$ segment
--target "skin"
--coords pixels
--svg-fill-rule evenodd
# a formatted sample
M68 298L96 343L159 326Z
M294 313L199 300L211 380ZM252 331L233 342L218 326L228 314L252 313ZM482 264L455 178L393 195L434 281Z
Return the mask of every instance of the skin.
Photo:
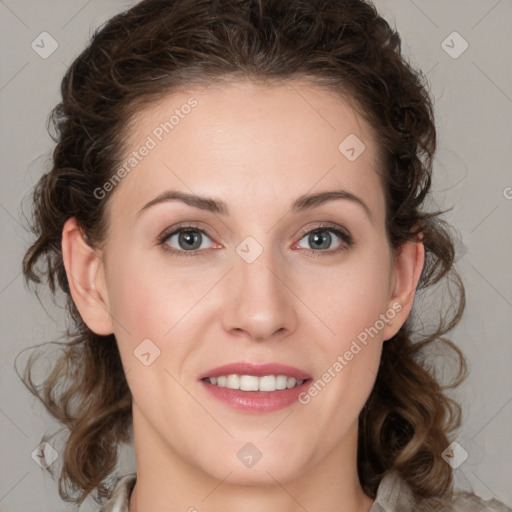
M138 478L130 503L130 512L149 510L248 511L279 510L369 511L373 500L364 494L356 473L357 417L372 390L384 342L396 333L410 312L424 259L423 244L407 242L394 256L386 238L384 193L377 172L377 153L373 129L341 97L306 82L272 85L238 82L227 85L174 93L139 112L130 130L129 151L139 148L156 127L193 95L199 104L116 186L108 201L109 233L102 249L87 246L73 218L63 228L62 249L72 295L86 324L98 334L115 333L133 399L133 422ZM396 304L402 308L306 406L297 402L279 411L257 415L233 410L210 396L198 380L200 373L233 361L278 362L298 367L318 380L359 335ZM183 222L198 225L208 231L196 256L178 257L165 251L156 239L166 229ZM213 214L175 200L159 203L137 214L147 203L169 189L225 200L229 215ZM289 205L302 194L340 189L351 192L367 204L372 218L354 201L339 198L303 212L292 212ZM324 223L346 228L354 239L351 247L333 234L327 249L317 249L306 233ZM349 161L337 147L350 134L355 134L367 147L355 161ZM160 355L147 367L133 354L138 345L148 337L160 349ZM235 250L250 235L264 250L254 262L248 264ZM249 441L263 454L254 467L246 468L236 454ZM185 252L175 236L166 246Z

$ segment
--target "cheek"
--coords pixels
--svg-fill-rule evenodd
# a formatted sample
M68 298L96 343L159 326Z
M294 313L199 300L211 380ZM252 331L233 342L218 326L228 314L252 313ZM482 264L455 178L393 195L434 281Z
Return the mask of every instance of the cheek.
M179 409L182 420L186 423L189 415L180 411L190 409L190 398L174 378L181 381L184 377L181 373L182 365L193 347L191 343L180 343L180 340L187 340L187 314L202 292L201 286L191 287L183 280L177 279L175 274L166 276L155 265L142 265L136 257L126 258L110 270L109 277L109 297L111 301L111 313L116 320L114 324L115 334L128 383L134 399L140 409L156 423L168 424ZM168 408L162 408L162 403L170 404Z
M109 301L112 315L122 327L118 328L119 334L125 338L128 331L131 338L135 341L145 338L152 338L160 340L189 312L196 302L202 289L201 283L194 281L193 285L176 271L170 272L169 268L163 269L151 264L147 264L135 254L129 257L125 257L117 264L112 266L108 275Z
M375 249L372 251L366 251L351 259L336 269L322 275L318 273L309 277L309 281L323 286L309 287L309 292L303 287L303 292L308 297L305 301L329 329L322 327L322 335L315 335L315 358L322 373L315 377L320 380L314 390L310 388L309 397L304 397L305 403L310 397L320 418L335 425L355 420L371 391L379 366L382 347L383 329L394 317L394 311L387 311L389 296L389 260L374 255L384 253Z
M307 281L301 280L301 291L311 309L330 329L324 329L326 335L318 337L319 341L325 340L324 352L332 355L349 349L352 340L361 334L361 338L377 323L378 331L382 330L382 323L379 319L381 314L385 313L389 299L389 260L375 256L383 251L366 251L350 257L345 264L329 269L310 270Z

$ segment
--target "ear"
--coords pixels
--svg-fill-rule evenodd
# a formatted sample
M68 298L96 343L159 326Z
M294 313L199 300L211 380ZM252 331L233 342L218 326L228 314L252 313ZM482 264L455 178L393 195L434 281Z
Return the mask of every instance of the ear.
M104 268L100 253L86 242L75 218L69 218L64 225L62 233L62 256L72 298L85 324L95 333L101 335L113 334L112 319L109 310L108 296L104 274Z
M412 308L414 300L417 285L423 268L425 255L424 245L421 241L417 242L407 241L402 246L397 249L392 269L390 286L391 294L388 304L388 312L392 311L396 313L393 318L385 327L383 331L383 339L386 340L394 336L405 322ZM391 319L391 314L387 314ZM421 234L418 237L423 238Z

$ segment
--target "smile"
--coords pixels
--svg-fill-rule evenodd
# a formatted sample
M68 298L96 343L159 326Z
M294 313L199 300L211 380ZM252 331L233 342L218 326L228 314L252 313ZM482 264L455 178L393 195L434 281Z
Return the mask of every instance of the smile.
M257 364L245 361L240 361L227 364L208 370L198 377L208 396L232 410L244 413L269 413L289 407L297 402L299 394L307 389L313 381L311 374L298 368L280 363Z
M223 387L235 390L273 392L279 390L290 389L302 385L304 380L285 375L268 375L260 377L252 375L245 375L232 374L228 375L221 375L217 377L211 377L202 379L215 386Z

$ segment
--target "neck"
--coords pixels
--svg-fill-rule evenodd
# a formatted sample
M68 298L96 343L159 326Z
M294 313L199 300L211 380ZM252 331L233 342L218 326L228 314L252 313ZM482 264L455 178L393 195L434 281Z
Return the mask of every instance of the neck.
M242 510L273 510L281 512L295 512L299 510L321 510L325 512L368 512L374 501L362 491L357 472L357 425L351 430L346 439L325 458L315 464L309 465L291 477L276 476L269 467L260 466L260 475L256 482L241 478L237 463L220 478L212 476L209 472L186 460L166 444L158 434L150 430L142 417L134 412L134 435L137 463L137 481L130 499L129 512L144 512L148 511L169 512L180 510L190 512L238 512Z

